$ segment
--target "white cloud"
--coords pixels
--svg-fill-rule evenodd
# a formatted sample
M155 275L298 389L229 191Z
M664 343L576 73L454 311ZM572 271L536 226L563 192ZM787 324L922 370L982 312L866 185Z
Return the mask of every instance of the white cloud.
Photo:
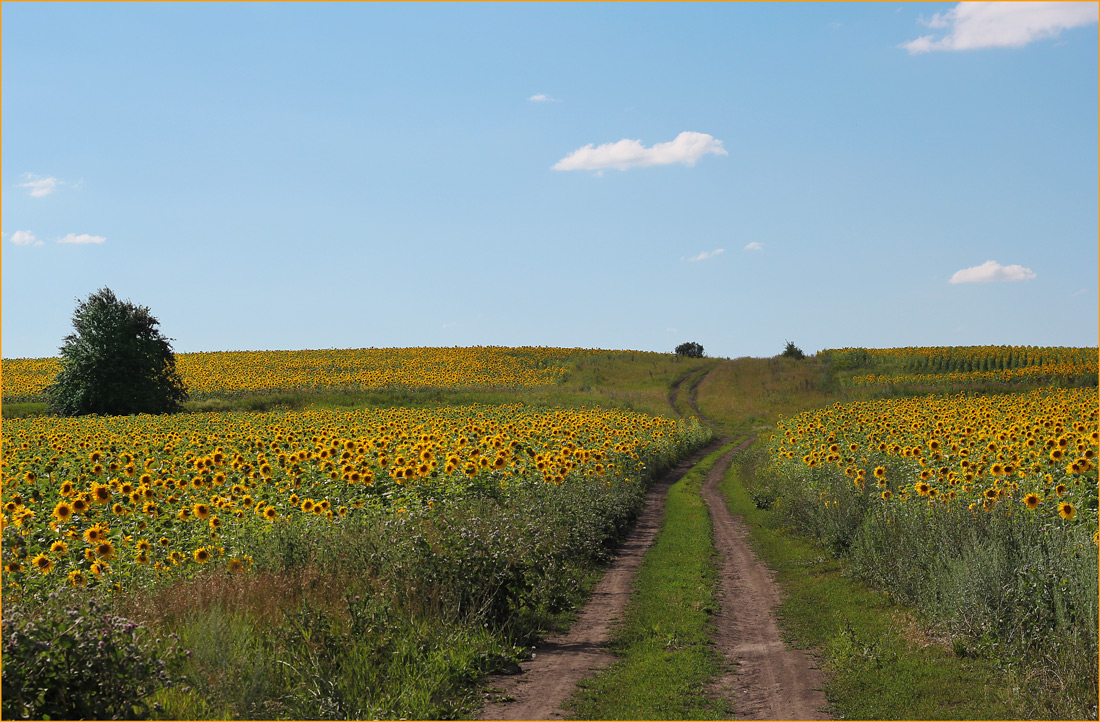
M753 251L763 251L763 246L759 242L751 242L744 247L744 250Z
M31 197L39 198L47 196L52 193L61 182L56 177L42 177L29 173L25 173L23 177L27 180L19 186L30 189Z
M58 243L69 244L101 244L105 242L106 238L101 236L95 236L88 234L76 234L70 233L57 241Z
M702 252L695 256L685 259L690 262L695 262L705 260L724 253L724 249L715 249L714 251L706 252Z
M34 246L43 245L43 242L37 239L31 231L17 230L12 234L11 239L12 243L19 245L25 245Z
M1036 275L1032 270L1019 265L1003 266L995 261L990 260L981 265L957 271L949 280L950 284L971 283L982 283L998 281L1022 281L1034 279Z
M538 93L531 96L527 99L532 102L560 102L560 100L543 93Z
M685 131L669 142L655 144L647 149L639 140L624 139L617 142L596 146L589 144L572 152L553 166L553 170L601 170L611 168L622 170L634 167L641 167L679 163L692 167L703 155L710 154L724 156L728 155L721 142L709 134Z
M937 13L928 21L921 20L928 27L947 30L947 34L938 38L933 35L922 36L899 46L914 54L936 51L955 51L999 47L1021 47L1040 39L1056 37L1062 30L1095 23L1100 19L1100 4L1093 2L962 2L943 14Z

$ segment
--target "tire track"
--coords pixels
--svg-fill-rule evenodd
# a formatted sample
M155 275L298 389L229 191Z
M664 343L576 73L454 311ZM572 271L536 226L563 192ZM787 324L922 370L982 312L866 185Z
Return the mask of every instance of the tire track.
M561 706L572 694L579 681L616 660L607 649L613 625L619 620L629 600L634 576L657 533L663 518L668 489L707 454L721 445L716 439L663 476L647 493L643 511L619 552L568 632L552 636L536 648L531 661L521 666L521 673L513 676L491 675L488 680L489 685L500 689L507 701L488 704L480 712L479 720L556 720L565 718Z
M781 591L774 579L774 573L759 561L748 543L748 528L731 514L718 486L730 463L722 463L712 468L702 487L702 496L710 510L715 546L722 560L719 572L719 612L714 616L716 648L736 666L719 680L719 689L731 694L737 718L743 720L831 720L823 711L828 701L822 691L824 676L804 651L788 648L780 637L775 610L781 600ZM751 436L723 460L727 461L755 441Z

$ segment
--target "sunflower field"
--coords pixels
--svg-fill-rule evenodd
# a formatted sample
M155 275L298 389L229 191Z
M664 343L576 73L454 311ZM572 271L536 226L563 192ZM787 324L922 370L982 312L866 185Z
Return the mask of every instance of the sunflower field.
M192 398L198 399L280 391L351 391L402 388L443 388L454 389L478 387L514 388L543 386L556 383L567 373L569 363L588 356L607 353L594 350L533 347L457 347L453 348L410 348L176 353L177 368ZM24 359L3 359L3 402L44 401L43 389L52 382L60 369L57 358Z
M1100 369L1100 349L1092 347L973 346L969 347L911 347L882 349L848 348L823 350L818 353L819 358L838 369L862 369L870 372L851 376L845 384L852 387L883 386L893 384L912 386L962 386L978 383L1010 384L1065 383L1095 386Z
M1049 387L1025 392L987 395L957 393L836 404L783 419L755 462L755 495L781 507L790 521L848 560L854 573L915 608L950 638L957 653L997 656L1011 652L1032 659L1048 659L1048 672L1086 697L1095 694L1098 653L1098 466L1100 447L1098 399L1095 389Z
M422 516L458 497L484 494L507 495L512 486L640 483L644 463L658 456L672 457L704 436L699 425L622 411L596 409L537 411L518 405L329 412L245 413L62 419L43 417L5 422L2 503L4 594L37 593L62 585L108 584L118 590L144 586L209 565L223 565L234 572L246 569L256 546L279 525L338 525L364 512Z

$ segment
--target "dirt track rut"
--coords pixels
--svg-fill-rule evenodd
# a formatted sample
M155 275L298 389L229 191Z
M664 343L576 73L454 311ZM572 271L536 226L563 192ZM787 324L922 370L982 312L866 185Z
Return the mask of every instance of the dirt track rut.
M521 674L513 676L493 675L488 685L502 690L500 696L509 700L486 705L481 712L479 720L556 720L565 718L561 706L571 695L579 681L616 660L607 649L614 623L619 620L630 596L633 578L656 534L663 518L668 489L705 455L718 447L718 442L712 442L665 475L647 494L644 510L614 560L578 617L567 632L553 636L537 647L531 661L523 664Z
M741 444L711 469L702 488L702 496L710 510L715 546L721 558L719 599L720 611L714 616L716 648L736 665L719 682L719 687L731 695L737 720L816 720L831 719L822 711L827 702L822 691L823 677L811 658L804 651L787 648L780 636L775 615L781 596L772 572L761 564L748 544L748 530L742 522L731 514L718 486L733 455L752 443L751 438Z
M750 438L724 455L710 470L701 491L711 514L715 545L722 560L719 575L720 610L715 617L715 646L732 664L712 693L731 695L738 720L827 720L821 674L810 656L799 650L788 649L780 637L774 611L781 597L771 571L761 564L747 543L748 531L742 522L732 516L718 486L734 456L753 442ZM613 626L626 608L634 575L658 531L663 516L668 488L682 477L700 459L729 440L716 440L674 469L649 491L642 516L569 632L552 637L537 648L531 661L515 676L494 676L489 682L506 701L491 703L481 710L480 720L555 720L565 718L561 705L571 696L578 682L616 659L607 649ZM691 383L689 405L702 420L709 421L696 407L696 393L705 373ZM676 382L670 392L670 404L675 410L675 400L687 375Z

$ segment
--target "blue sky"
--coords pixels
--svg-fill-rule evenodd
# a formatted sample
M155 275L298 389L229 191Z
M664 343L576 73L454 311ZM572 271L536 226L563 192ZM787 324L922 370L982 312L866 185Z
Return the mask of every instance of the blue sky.
M950 3L390 4L324 3L2 3L2 353L5 358L55 356L77 300L102 287L153 310L177 351L493 345L571 346L669 351L683 341L699 341L711 356L772 356L790 339L804 349L979 344L1096 345L1098 324L1098 3Z

